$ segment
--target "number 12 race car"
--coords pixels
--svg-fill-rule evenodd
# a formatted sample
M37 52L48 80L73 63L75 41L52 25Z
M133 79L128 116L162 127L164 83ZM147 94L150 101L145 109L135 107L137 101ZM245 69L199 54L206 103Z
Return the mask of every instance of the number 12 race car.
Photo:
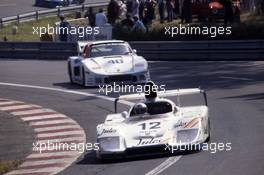
M105 122L97 126L97 140L100 149L96 151L97 157L100 159L110 159L115 157L131 156L126 153L136 152L137 154L141 150L149 150L152 148L162 147L162 151L164 151L166 147L184 146L191 145L197 145L209 141L210 137L210 129L208 111L206 92L198 88L193 89L187 89L171 90L163 92L152 92L149 94L144 93L138 94L133 94L121 96L115 100L115 112L118 100L142 100L132 106L128 112L126 112L111 114L106 117ZM171 97L175 96L178 98L183 95L192 95L195 94L203 94L205 104L195 106L181 107L170 100L163 97Z
M84 86L98 86L100 85L117 83L118 84L141 84L146 83L150 79L149 75L148 64L146 60L143 57L136 54L136 50L132 50L127 42L115 40L109 41L99 41L83 42L79 42L79 52L82 52L77 56L73 56L68 59L68 71L71 83L75 83L80 84Z

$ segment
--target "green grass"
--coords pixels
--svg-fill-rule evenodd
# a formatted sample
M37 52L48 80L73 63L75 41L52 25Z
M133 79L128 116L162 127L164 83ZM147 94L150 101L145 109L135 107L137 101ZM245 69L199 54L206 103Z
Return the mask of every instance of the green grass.
M113 33L113 38L117 39L126 40L186 40L190 40L225 39L257 39L264 38L264 17L262 16L253 15L248 13L241 14L241 24L234 24L232 27L232 35L228 36L224 36L219 38L213 38L201 36L177 36L173 38L164 35L165 30L164 29L165 26L178 26L180 22L180 18L169 23L165 21L163 24L160 24L159 19L154 20L152 24L148 26L149 28L149 32L145 34L137 34L126 31L122 29L120 25L114 26ZM33 35L33 27L47 27L47 25L54 26L55 22L59 21L58 17L46 17L48 18L43 18L37 21L30 21L17 24L18 23L13 23L3 27L4 28L0 28L0 40L1 42L5 36L9 41L40 41L39 35ZM87 26L88 20L79 20L71 22L71 24L82 26ZM15 24L18 28L18 33L14 35L12 33L12 29ZM196 22L189 25L201 26L210 25L205 23L203 24ZM66 16L67 21L68 20L74 19L74 13ZM217 26L224 25L218 22Z
M59 18L55 16L53 17L49 17L43 18L37 21L30 21L19 23L13 22L15 23L11 23L1 28L0 29L0 41L2 41L5 36L8 40L9 41L40 41L40 36L35 34L33 34L33 26L34 28L41 27L47 27L49 23L49 26L54 26L55 23L59 21ZM17 30L18 28L16 35L12 34L12 30L14 26L17 26ZM65 17L67 20L74 19L72 14Z
M50 17L48 18L44 18L40 20L36 21L30 21L17 24L18 23L12 23L7 25L0 29L0 37L2 41L4 37L7 37L8 41L39 41L40 39L38 35L33 35L33 27L40 27L47 26L47 24L50 24L51 26L55 25L53 24L59 20L57 17ZM12 32L12 30L13 26L17 26L18 30L17 29L17 34L13 35Z
M33 35L33 27L47 27L49 23L50 26L54 26L55 23L59 21L59 18L56 16L52 17L46 17L42 18L37 21L35 20L24 22L22 22L18 24L17 22L11 23L1 28L0 26L0 41L4 41L3 40L5 36L8 40L9 41L40 41L40 39L39 35ZM76 25L87 25L88 20L82 20L78 21L74 21L73 24ZM75 14L74 12L65 16L67 21L68 20L75 19ZM16 35L14 35L12 34L12 30L13 26L17 26L18 27L18 31ZM96 12L100 9L97 7L96 7L94 8L94 12ZM82 16L84 15L84 12L81 12ZM105 11L105 6L104 9Z
M21 165L22 161L16 160L12 160L6 161L0 160L0 175L2 175L8 172L17 168L20 163Z

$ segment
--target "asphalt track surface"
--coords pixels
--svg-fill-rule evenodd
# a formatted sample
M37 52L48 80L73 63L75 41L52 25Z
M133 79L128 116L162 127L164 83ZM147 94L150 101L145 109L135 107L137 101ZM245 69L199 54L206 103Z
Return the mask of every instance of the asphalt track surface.
M25 13L34 11L39 10L43 10L48 8L38 7L34 6L35 2L35 0L1 0L0 3L0 18L5 17L12 16ZM86 0L85 4L86 3L104 2L108 1L106 0Z
M170 165L162 170L159 174L206 175L204 174L215 175L229 174L236 175L256 175L263 174L264 168L264 154L263 149L264 141L263 137L264 129L264 119L263 115L264 109L264 62L151 62L149 65L152 78L156 83L165 84L167 89L194 87L200 86L208 91L208 97L211 121L211 142L232 142L232 151L218 151L214 154L209 151L205 151L189 154L185 154L175 159L166 156L133 158L103 163L96 161L93 153L88 152L74 164L59 174L75 174L82 175L93 174L104 175L108 174L119 175L123 175L146 174L157 167L164 162L174 161ZM0 97L23 101L39 105L53 109L70 117L76 121L84 128L87 138L87 142L96 142L96 133L95 128L97 124L104 121L105 117L108 113L113 111L113 103L102 99L62 92L31 88L0 85ZM94 94L99 92L97 88L89 89L70 84L67 76L66 61L43 61L21 60L2 60L0 62L0 82L15 83L74 90Z
M32 149L32 143L35 139L35 135L33 129L24 122L21 120L6 112L4 112L0 111L0 160L4 161L7 160L24 160L25 157L31 153ZM11 137L12 139L9 138Z

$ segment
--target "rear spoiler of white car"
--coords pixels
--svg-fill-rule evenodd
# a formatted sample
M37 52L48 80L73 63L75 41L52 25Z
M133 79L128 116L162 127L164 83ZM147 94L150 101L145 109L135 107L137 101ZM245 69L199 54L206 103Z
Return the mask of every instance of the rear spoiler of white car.
M199 88L192 88L190 89L182 89L172 90L164 91L160 91L157 93L157 97L163 98L164 97L178 96L187 95L199 94L203 94L204 99L206 107L207 106L208 106L207 98L207 94L206 94L205 90L203 90ZM139 94L134 94L124 95L119 97L115 99L115 112L117 112L117 102L120 100L143 100L147 97L145 97L145 93L137 93Z
M90 43L86 41L79 41L78 44L78 49L77 47L78 51L79 54L83 53L83 50L86 45Z

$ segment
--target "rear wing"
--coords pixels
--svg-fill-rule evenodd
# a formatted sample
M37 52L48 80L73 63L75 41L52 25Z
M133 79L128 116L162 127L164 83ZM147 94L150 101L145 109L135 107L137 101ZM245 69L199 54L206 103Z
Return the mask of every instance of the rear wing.
M190 89L179 89L175 90L161 91L157 92L157 97L163 98L166 97L178 96L187 95L199 94L203 94L204 99L206 107L207 106L208 106L207 96L206 91L199 88L192 88ZM145 94L146 93L140 93L138 94L134 94L124 95L119 97L115 99L114 104L115 102L115 114L117 111L117 104L119 100L142 100L146 99Z
M85 46L91 42L83 41L79 41L78 44L78 49L77 47L78 51L78 54L82 54Z

